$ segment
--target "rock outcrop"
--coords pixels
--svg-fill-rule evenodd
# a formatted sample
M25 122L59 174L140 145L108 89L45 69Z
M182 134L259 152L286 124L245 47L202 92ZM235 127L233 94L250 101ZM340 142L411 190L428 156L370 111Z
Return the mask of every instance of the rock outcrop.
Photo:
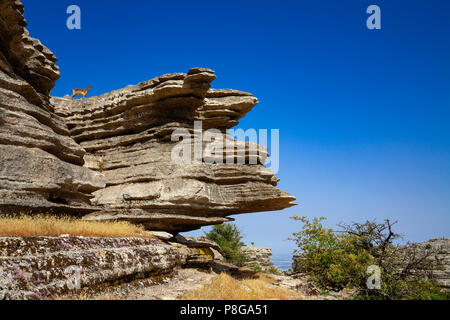
M214 251L219 248L216 243L202 237L196 238L185 238L180 235L168 238L169 234L155 233L159 236L167 239L162 241L156 238L108 238L80 237L64 235L57 237L0 237L0 300L7 299L20 300L56 298L72 293L76 294L84 290L94 291L117 287L117 284L131 284L138 280L146 281L147 285L152 285L168 279L176 275L180 268L195 268L206 271L213 269L215 265L220 265L219 258Z
M206 237L200 237L196 238L190 237L184 237L178 234L172 239L168 242L172 245L179 247L183 253L185 257L185 266L190 267L201 267L199 268L209 269L214 261L224 261L224 257L219 252L220 248L215 242L205 238Z
M445 290L450 292L450 238L438 238L436 239L432 239L428 241L419 244L420 248L425 249L429 248L433 249L438 250L437 257L441 266L438 270L432 270L431 274L433 278L441 288Z
M241 251L247 258L245 265L247 267L256 267L266 271L270 269L275 268L273 263L271 259L272 251L270 248L259 247L255 246L241 246Z
M233 220L229 216L235 214L278 210L293 206L294 197L276 188L278 180L264 164L268 156L267 149L254 143L236 140L226 132L257 104L258 100L251 94L231 89L211 89L210 84L216 77L213 70L195 67L187 73L168 74L96 97L73 100L69 98L50 98L50 92L60 75L55 56L37 40L29 37L23 15L24 8L19 0L2 0L0 7L0 213L27 212L62 212L83 216L89 220L123 220L142 224L149 230L176 233Z
M23 238L0 238L0 300L7 299L38 299L56 297L60 295L86 287L91 288L111 283L136 279L140 277L152 278L163 275L168 275L173 272L175 268L184 264L186 258L178 248L155 239L125 238L96 238L74 237L35 237Z
M56 115L53 106L49 100L49 94L59 76L59 68L55 65L56 57L37 40L30 37L25 27L26 22L23 16L24 9L20 1L2 0L0 4L0 214L21 211L37 211L70 212L81 214L94 211L91 204L92 192L105 186L102 175L83 166L85 150L70 137L70 132L63 118Z
M206 225L217 224L232 220L228 216L234 214L285 209L293 205L294 197L276 188L278 180L263 164L267 156L267 149L251 143L237 141L225 132L257 104L257 99L250 94L234 90L222 90L210 89L210 83L216 77L211 69L195 68L186 73L169 74L96 97L76 100L65 98L52 98L56 113L65 119L72 136L87 152L85 159L87 168L102 172L106 179L106 187L94 192L93 205L102 209L85 217L91 220L123 220L142 224L150 230L176 232L194 230ZM203 139L195 121L201 121L202 130L216 128L209 141L203 131ZM174 157L184 153L189 154L188 161L175 161ZM223 153L225 140L232 144L232 150ZM200 158L195 157L196 148L201 148ZM207 150L217 150L208 154ZM179 141L180 134L184 138Z

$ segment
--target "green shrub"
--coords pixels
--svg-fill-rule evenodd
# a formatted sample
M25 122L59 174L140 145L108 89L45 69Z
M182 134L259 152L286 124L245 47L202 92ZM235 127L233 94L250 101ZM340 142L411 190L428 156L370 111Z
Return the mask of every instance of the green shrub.
M264 272L263 268L261 266L257 265L252 265L248 267L254 271L259 272Z
M277 267L273 266L270 267L264 272L276 275L283 275L283 274Z
M279 269L274 266L272 266L268 268L265 269L263 268L259 265L250 265L249 268L257 272L270 274L277 275L281 275L283 274Z
M243 237L240 231L235 224L231 223L224 223L226 224L216 225L209 232L205 232L206 238L215 242L219 245L220 249L220 253L222 254L226 261L240 267L244 266L246 261L246 257L240 250L244 243L241 241Z
M386 281L383 283L382 281L382 286L380 294L386 298L400 300L398 299L416 300L450 300L450 293L444 291L433 282L429 280L425 279L411 279L409 280ZM381 295L367 295L368 298L376 298Z
M295 241L298 247L295 253L301 256L297 262L297 269L293 271L309 274L313 281L322 288L338 290L348 287L357 287L361 285L361 281L366 277L366 270L367 266L372 264L373 259L367 251L362 249L357 246L355 237L350 235L340 235L336 234L330 229L325 228L321 222L325 218L314 218L311 222L305 217L296 216L292 218L303 223L303 230L293 234L294 238L290 239Z
M315 218L311 220L305 217L295 216L291 218L302 223L302 230L293 234L293 239L299 248L294 252L298 256L294 271L308 274L315 284L324 290L341 290L345 288L356 289L358 293L357 298L362 299L449 299L449 294L441 290L430 278L430 271L439 269L440 265L437 255L440 250L429 247L421 248L414 244L399 246L392 241L400 236L392 231L393 224L388 220L381 224L371 221L349 225L341 225L343 230L336 232L323 226L322 222L325 218ZM381 289L369 289L367 285L367 268L374 264L380 268L381 276Z

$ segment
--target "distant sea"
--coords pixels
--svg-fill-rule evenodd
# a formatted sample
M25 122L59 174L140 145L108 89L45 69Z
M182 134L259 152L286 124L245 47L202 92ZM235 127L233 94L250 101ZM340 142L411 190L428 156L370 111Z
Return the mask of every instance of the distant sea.
M292 264L292 255L284 254L286 255L280 254L273 254L271 257L271 259L276 267L281 270L284 271L290 269Z

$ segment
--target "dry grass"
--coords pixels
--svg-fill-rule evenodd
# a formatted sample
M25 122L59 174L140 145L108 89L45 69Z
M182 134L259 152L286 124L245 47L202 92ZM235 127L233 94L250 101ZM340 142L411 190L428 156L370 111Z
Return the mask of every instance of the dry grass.
M0 217L0 236L19 236L23 237L34 236L58 236L63 235L93 237L130 237L153 238L149 233L145 231L143 227L126 222L108 222L86 221L80 219L64 216L36 215L32 216L24 215L12 216Z
M180 299L187 300L295 300L300 298L298 293L284 289L274 287L270 287L271 283L270 277L260 276L256 279L249 279L237 280L226 274L223 273L213 279L211 283L204 286L202 288L191 291L183 295Z

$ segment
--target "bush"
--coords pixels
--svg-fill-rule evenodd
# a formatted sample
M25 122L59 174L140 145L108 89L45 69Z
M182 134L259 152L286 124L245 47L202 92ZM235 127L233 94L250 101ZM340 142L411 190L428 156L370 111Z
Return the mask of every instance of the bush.
M362 249L355 245L356 240L354 236L348 235L337 235L330 229L325 228L321 222L325 218L314 218L311 222L305 217L298 217L296 216L291 218L303 222L303 230L297 233L293 233L294 238L290 239L295 241L298 247L295 253L300 255L296 264L298 268L293 271L309 274L312 280L320 287L329 289L338 290L348 287L357 287L361 285L361 281L366 277L366 270L367 266L372 264L373 259L367 251Z
M298 248L295 252L298 256L296 263L296 271L308 274L316 285L326 290L341 290L345 288L358 289L358 298L365 299L449 299L449 294L442 291L430 278L430 271L438 269L441 264L436 255L440 250L429 248L420 248L414 244L409 244L402 246L395 245L392 241L400 236L392 231L393 224L387 219L383 224L368 220L364 223L354 223L350 225L341 225L342 230L338 233L321 225L324 218L315 218L311 221L304 217L293 216L293 219L302 222L303 226L301 231L293 234L292 240L296 242ZM381 277L381 289L369 289L367 285L367 268L372 265L380 267Z
M263 272L275 275L283 275L283 274L277 267L273 266L270 267L266 270Z
M219 245L220 249L220 253L222 254L226 261L240 267L244 266L246 261L246 257L240 250L244 243L241 241L243 237L241 232L234 223L224 223L226 224L216 225L209 232L205 232L206 238L215 242Z
M248 266L248 268L254 271L261 273L271 274L276 275L283 275L283 274L277 267L273 266L266 268L264 268L259 265L252 265Z

